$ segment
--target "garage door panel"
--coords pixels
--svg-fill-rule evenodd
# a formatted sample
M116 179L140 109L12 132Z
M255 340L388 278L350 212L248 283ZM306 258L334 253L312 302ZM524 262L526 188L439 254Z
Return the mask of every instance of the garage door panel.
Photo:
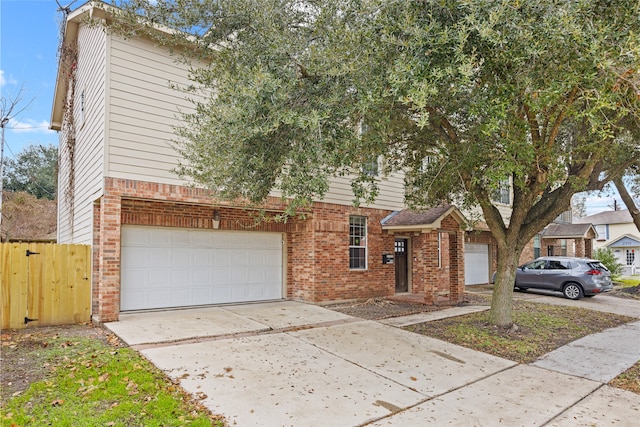
M159 230L156 232L154 232L150 229L144 231L148 234L146 238L149 245L153 247L167 247L171 246L171 235L169 230Z
M147 267L150 268L164 268L170 265L170 253L165 250L167 249L159 248L140 248L136 250L138 250L145 259L138 264L141 268Z
M154 289L164 289L168 287L170 283L170 270L164 268L162 269L158 269L148 270L147 274L148 278L146 282L143 282L148 284L149 288Z
M209 267L213 258L212 254L210 249L193 249L192 256L192 266L197 267Z
M147 246L149 243L149 234L147 230L139 229L131 229L127 234L122 236L122 245L130 247L131 246Z
M230 253L228 251L217 249L212 252L213 262L214 267L224 267L229 266L232 258Z
M486 284L489 280L489 252L487 244L465 244L465 285Z
M253 301L283 298L282 235L274 233L170 229L157 227L123 226L122 240L121 307L123 311L130 310Z

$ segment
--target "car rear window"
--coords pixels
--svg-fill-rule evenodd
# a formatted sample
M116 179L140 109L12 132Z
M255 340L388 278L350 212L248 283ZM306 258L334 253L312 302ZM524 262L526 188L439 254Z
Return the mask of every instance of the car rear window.
M596 269L604 271L610 271L600 262L588 262L589 267L593 269Z

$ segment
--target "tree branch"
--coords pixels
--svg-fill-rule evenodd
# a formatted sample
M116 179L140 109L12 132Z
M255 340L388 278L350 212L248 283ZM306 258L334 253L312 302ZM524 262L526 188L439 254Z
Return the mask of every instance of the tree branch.
M457 143L459 142L457 132L454 126L442 115L433 107L425 107L425 108L429 114L429 120L435 130L436 130L443 134L450 142Z
M534 145L538 146L540 141L541 137L539 130L539 125L536 118L535 119L535 115L536 114L532 115L529 107L526 103L523 103L523 107L527 121L529 124L531 136L533 141Z
M627 190L621 177L616 177L613 181L623 201L627 207L632 217L634 224L640 233L640 210L635 204L633 199Z
M559 113L555 120L547 141L547 147L550 148L552 147L558 134L567 112L567 107L571 106L575 100L578 90L576 86L569 94L566 102L563 109Z

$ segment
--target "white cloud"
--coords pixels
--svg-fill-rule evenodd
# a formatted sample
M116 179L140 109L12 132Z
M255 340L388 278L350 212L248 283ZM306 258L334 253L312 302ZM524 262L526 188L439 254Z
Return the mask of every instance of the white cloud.
M7 129L9 129L16 133L43 133L48 134L55 133L55 131L49 129L50 122L46 120L39 121L31 119L26 119L22 121L11 119L8 124Z
M5 71L0 69L0 87L2 87L8 84L15 85L17 85L18 81L10 77L9 77L8 81L6 76L5 78Z

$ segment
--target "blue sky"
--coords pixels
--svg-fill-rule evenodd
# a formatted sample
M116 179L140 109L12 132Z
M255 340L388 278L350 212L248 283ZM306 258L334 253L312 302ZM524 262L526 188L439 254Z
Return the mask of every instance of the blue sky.
M31 144L40 145L58 144L58 136L56 132L49 130L50 118L57 67L57 53L59 26L61 15L55 0L0 0L0 93L3 98L14 99L22 88L21 100L18 110L23 109L7 126L5 132L5 157L12 158ZM613 197L604 195L588 197L588 214L592 214L605 210L612 210ZM71 5L73 10L83 4L87 0L78 0ZM71 0L60 0L61 4L67 5Z
M13 157L30 144L43 145L58 145L57 133L48 129L56 75L56 53L58 41L58 24L60 17L55 0L0 0L0 88L1 96L6 99L15 99L22 87L21 100L16 109L22 111L8 123L5 132L5 157Z

